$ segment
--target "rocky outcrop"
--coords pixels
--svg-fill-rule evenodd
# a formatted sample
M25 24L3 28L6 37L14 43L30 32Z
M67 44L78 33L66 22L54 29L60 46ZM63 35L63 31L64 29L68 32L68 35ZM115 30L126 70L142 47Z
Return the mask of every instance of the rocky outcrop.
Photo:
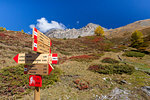
M150 86L144 86L141 88L143 92L144 91L149 97L150 95Z
M47 32L46 33L47 36L53 38L78 38L79 36L83 37L84 36L89 36L94 35L94 31L98 25L97 24L89 23L88 25L80 29L73 29L75 28L71 29L64 29L66 30L58 29L53 29ZM108 29L104 28L103 27L104 31L108 31L106 30Z

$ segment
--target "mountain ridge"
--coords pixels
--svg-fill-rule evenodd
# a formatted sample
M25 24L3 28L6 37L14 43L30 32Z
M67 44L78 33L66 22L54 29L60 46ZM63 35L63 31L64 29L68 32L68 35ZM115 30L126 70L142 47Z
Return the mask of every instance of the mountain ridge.
M86 25L86 26L79 29L74 29L76 28L70 29L64 29L66 30L58 29L54 29L49 31L45 33L48 37L55 38L71 38L69 39L78 38L80 35L81 37L94 35L94 30L95 30L97 26L100 26L97 24L90 23ZM103 27L104 31L108 31L109 30Z
M80 35L81 37L94 35L94 30L95 30L97 26L100 26L97 24L90 23L86 25L86 26L79 29L74 29L76 28L63 30L61 29L54 29L49 31L45 33L48 37L53 38L71 38L69 39L78 38ZM107 29L103 27L104 31L105 31L104 35L108 38L123 37L125 33L126 35L128 31L129 32L130 32L128 35L128 37L131 36L131 32L132 32L136 30L141 30L147 28L149 28L150 26L150 19L144 19L146 20L142 20L136 21L134 22L118 28L112 29Z

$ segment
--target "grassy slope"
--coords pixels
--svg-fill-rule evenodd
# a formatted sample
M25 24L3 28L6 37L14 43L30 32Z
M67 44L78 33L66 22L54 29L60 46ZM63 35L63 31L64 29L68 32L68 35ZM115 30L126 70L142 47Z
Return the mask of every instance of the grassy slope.
M138 58L134 58L122 56L123 52L123 51L115 53L113 52L106 52L102 50L109 49L108 45L104 45L102 46L98 45L101 43L105 44L106 43L111 44L108 40L98 41L96 41L96 37L92 36L89 37L86 37L82 38L65 40L61 39L52 39L53 47L52 51L55 52L59 53L59 56L61 60L64 56L65 59L63 59L65 61L64 63L60 63L57 65L64 73L61 77L61 82L59 82L52 86L47 89L41 90L41 99L50 99L54 100L57 99L61 99L59 98L66 100L66 99L77 100L77 99L82 100L87 100L96 98L96 95L101 97L101 94L105 95L109 93L116 87L123 89L127 89L132 91L131 96L130 98L137 99L149 98L140 90L141 85L142 86L146 86L150 85L150 81L149 80L150 76L149 75L145 73L140 71L136 71L131 75L125 75L127 74L119 75L118 74L112 75L108 75L100 74L87 70L90 65L97 64L102 64L101 60L106 57L110 57L115 59L118 60L118 54L123 60L124 58L124 61L132 63L133 66L138 67L146 68L150 69L149 57L150 57L149 55L147 55L143 58L142 59ZM86 55L96 53L94 54L99 54L103 52L104 54L103 56L93 60L91 62L87 62L87 60L80 62L73 60L67 59L68 58L72 56ZM84 90L78 90L73 82L73 81L78 79L85 81L84 80L88 81L90 83L89 88L90 89ZM27 95L22 99L33 99L33 93L29 94L31 95ZM133 62L140 64L145 63L145 66L136 66ZM123 84L123 85L119 83L122 79L123 80L127 81L127 84ZM100 46L98 46L93 46L92 47L93 43ZM113 44L109 47L113 49ZM103 79L106 78L106 80Z
M109 57L113 57L117 59L118 61L117 56L119 53L108 52L110 53L105 53L105 55L101 57L101 58L97 60L93 60L92 62L84 62L70 61L66 61L65 63L58 65L57 65L64 73L61 77L61 82L59 82L52 86L47 89L41 90L41 99L50 99L54 100L56 99L60 99L60 98L65 100L68 98L72 100L78 100L76 99L83 100L87 100L94 99L96 95L101 96L101 94L105 95L109 93L116 87L118 87L122 89L126 89L131 90L133 95L131 95L131 98L136 99L141 99L146 98L146 96L140 89L141 86L149 86L150 84L150 79L149 81L150 76L147 74L143 72L139 71L134 72L132 75L128 75L124 74L120 75L117 74L113 75L108 75L100 74L87 70L90 65L95 64L102 64L101 61L102 58ZM88 81L90 84L90 88L86 90L78 90L73 82L73 81L77 79L79 79ZM29 99L33 98L33 94L29 95L27 95L23 98L28 99ZM127 82L127 84L122 84L118 83L122 80L128 81ZM145 59L145 61L149 61L148 59L146 60L147 56L146 56L142 59ZM138 58L138 63L142 63L143 62L139 59ZM128 60L128 57L124 57L124 59ZM134 60L136 58L130 58L130 60ZM102 79L105 78L106 78L106 80ZM137 96L134 95L137 94ZM150 63L145 63L148 64Z
M87 70L90 65L95 64L101 64L101 60L106 57L110 57L115 59L118 60L117 54L118 56L119 54L121 58L135 66L137 66L133 64L139 62L141 64L145 62L146 66L138 66L140 67L149 68L149 55L145 56L143 59L126 57L121 56L123 52L113 53L115 52L106 52L104 51L110 49L108 50L119 51L114 49L114 45L116 49L122 50L122 48L117 48L121 46L115 45L108 40L100 37L90 36L81 38L65 40L61 39L52 39L52 53L58 53L60 59L59 64L55 66L59 68L64 72L61 77L61 81L50 87L41 91L41 99L49 99L49 98L53 100L61 98L64 99L75 99L83 100L92 99L96 98L96 95L101 96L101 94L108 94L113 89L116 87L120 87L119 88L132 90L133 94L137 93L139 95L138 98L142 98L143 100L143 94L138 92L137 88L136 87L140 88L141 86L150 85L149 77L146 73L138 71L135 72L131 75L107 75L95 73L88 70ZM27 39L25 34L10 32L4 32L4 34L7 34L13 37L9 37L10 43L11 44L10 48L14 48L14 50L10 50L4 47L7 47L9 43L7 43L8 38L1 38L0 40L1 45L5 45L0 50L8 53L2 53L0 59L1 57L1 61L5 59L5 61L10 61L10 64L1 63L5 66L7 66L14 63L12 59L17 53L22 52L31 52L31 36L27 35ZM69 59L69 57L80 55L89 55L93 54L98 55L103 53L105 53L106 54L101 57L99 56L98 58L91 61L84 60L86 61L83 62L79 62ZM77 79L86 80L90 83L90 88L86 90L79 90L73 86L75 86L76 85L72 82ZM32 93L28 95L25 95L23 99L33 99L33 93ZM122 85L118 82L122 80L126 80L128 84L126 84ZM4 54L8 56L12 51L13 53L10 57L4 58ZM23 45L27 43L29 43L27 47L27 48ZM102 79L106 77L106 80ZM137 98L133 96L132 98ZM64 63L62 62L65 61Z
M1 62L0 68L8 66L12 66L17 64L12 60L15 55L17 55L17 54L22 52L23 53L31 52L31 47L32 43L31 39L31 35L29 35L24 33L24 34L20 32L14 31L7 31L3 32L0 32L0 64Z

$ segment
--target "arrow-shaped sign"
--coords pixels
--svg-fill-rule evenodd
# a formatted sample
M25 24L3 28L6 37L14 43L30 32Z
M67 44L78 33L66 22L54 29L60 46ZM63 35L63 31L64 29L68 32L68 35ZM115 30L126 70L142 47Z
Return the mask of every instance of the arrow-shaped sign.
M20 53L16 55L13 59L14 59L16 63L21 64L26 64L24 63L29 64L47 64L48 63L50 58L49 54L30 54Z
M50 47L51 46L51 42L49 38L45 35L39 31L35 28L33 28L33 32L32 37L33 39L38 41Z
M37 75L49 75L52 70L54 69L51 64L33 64L31 65L24 65L24 74L28 74Z
M48 46L40 42L35 39L34 41L33 39L32 50L40 53L50 53L50 46Z

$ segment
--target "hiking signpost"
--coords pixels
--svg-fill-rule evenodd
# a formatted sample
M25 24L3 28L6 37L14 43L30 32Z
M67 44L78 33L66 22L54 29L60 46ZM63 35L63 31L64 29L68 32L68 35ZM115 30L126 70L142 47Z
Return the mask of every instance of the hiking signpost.
M33 32L32 36L33 40L32 45L32 50L38 53L34 54L36 53L30 54L20 53L16 55L13 59L14 59L16 63L21 64L27 64L29 65L24 65L24 74L32 74L29 78L29 86L33 86L35 87L34 100L40 100L40 87L42 87L42 76L40 75L50 75L50 72L54 69L51 64L57 64L58 60L58 55L56 54L51 54L51 50L50 48L52 44L50 39L45 35L39 31L35 28L33 28Z

